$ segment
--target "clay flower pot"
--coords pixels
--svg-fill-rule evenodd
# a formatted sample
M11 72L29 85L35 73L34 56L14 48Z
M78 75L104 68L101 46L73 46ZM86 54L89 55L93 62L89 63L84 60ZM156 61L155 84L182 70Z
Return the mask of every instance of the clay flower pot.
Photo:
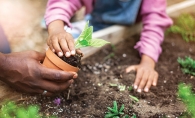
M73 66L65 62L61 59L54 53L48 48L48 50L46 52L46 56L43 62L43 65L49 68L61 70L67 71L78 72L79 68Z

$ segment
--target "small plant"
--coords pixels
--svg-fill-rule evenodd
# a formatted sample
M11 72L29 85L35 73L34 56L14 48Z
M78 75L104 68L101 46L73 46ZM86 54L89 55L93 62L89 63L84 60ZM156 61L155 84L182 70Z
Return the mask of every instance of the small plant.
M107 107L109 111L108 113L107 111L107 115L106 113L105 118L120 118L120 116L124 114L123 109L124 111L124 104L122 104L121 108L118 110L117 102L115 101L113 101L113 108L109 107Z
M195 41L195 29L194 31L195 25L195 19L189 14L183 14L181 15L177 18L177 19L175 23L175 25L174 25L167 30L168 34L169 32L176 33L177 33L181 35L183 39L187 42L191 41Z
M113 108L109 107L107 107L109 111L109 113L108 111L104 118L129 118L131 117L128 115L123 115L124 113L123 109L124 111L124 105L123 103L118 111L118 106L116 101L113 101ZM134 113L133 116L131 118L136 118L136 116Z
M78 49L80 48L92 46L93 47L100 47L108 43L109 43L109 42L102 39L94 39L92 38L93 28L91 25L89 28L88 24L89 26L89 22L87 22L85 26L83 31L82 32L79 36L75 43L75 48ZM80 68L81 66L81 59L82 55L77 54L75 55L73 57L73 55L68 58L67 58L64 56L60 57L62 60L75 67L76 67Z
M180 58L177 59L179 60L177 60L180 65L181 65L183 73L190 74L194 76L195 76L195 60L193 60L193 59L189 57L185 57L185 60L184 60Z
M131 99L132 99L137 102L139 102L139 99L137 97L130 95L129 95Z
M44 117L39 114L39 107L34 105L31 105L27 107L17 105L13 102L8 102L3 105L2 106L0 110L0 118L42 118ZM49 118L57 118L55 117L46 117Z
M109 42L102 39L94 39L92 38L93 28L91 25L89 28L88 24L89 26L89 22L87 22L84 28L84 29L76 41L75 44L76 49L84 47L92 46L93 47L100 47L108 43L109 43Z
M180 84L179 83L178 90L178 94L179 98L183 101L187 108L187 112L191 115L191 118L195 118L195 95L192 91L192 87L190 85L182 84L184 83Z

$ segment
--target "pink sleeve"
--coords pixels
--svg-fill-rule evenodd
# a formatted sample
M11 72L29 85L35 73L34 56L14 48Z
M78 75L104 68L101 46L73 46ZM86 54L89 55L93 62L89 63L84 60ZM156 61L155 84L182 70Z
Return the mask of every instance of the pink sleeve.
M48 24L55 20L61 20L65 22L69 27L71 26L70 21L71 18L77 10L79 10L82 6L81 2L79 1L81 0L70 0L72 1L68 0L48 0L45 16L44 19L45 17L46 24L48 27Z
M160 55L162 51L161 44L163 42L164 38L164 30L170 26L171 24L172 26L172 21L166 13L166 0L143 0L141 8L140 14L142 18L143 28L141 34L140 41L138 42L137 43L134 48L136 49L142 54L148 55L150 57L156 62L158 61L159 55Z

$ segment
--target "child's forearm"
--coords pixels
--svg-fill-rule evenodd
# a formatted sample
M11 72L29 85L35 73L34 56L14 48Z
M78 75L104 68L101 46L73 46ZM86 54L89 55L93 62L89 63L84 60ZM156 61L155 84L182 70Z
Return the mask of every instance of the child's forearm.
M56 20L52 22L48 25L48 33L51 34L53 32L59 31L63 31L64 29L65 24L64 23L62 20Z
M140 64L143 64L153 68L155 68L155 61L150 57L144 54L141 56L141 60Z

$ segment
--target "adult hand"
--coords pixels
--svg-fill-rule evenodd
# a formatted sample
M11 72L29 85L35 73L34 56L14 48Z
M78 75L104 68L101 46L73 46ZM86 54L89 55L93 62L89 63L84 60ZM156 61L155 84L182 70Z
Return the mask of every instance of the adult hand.
M54 94L58 93L68 88L73 81L74 78L77 78L77 74L73 72L68 72L52 69L47 68L43 66L40 62L44 59L45 55L41 53L34 51L28 51L24 52L20 52L16 53L4 54L0 53L0 62L1 60L0 67L0 80L1 80L17 90L32 94L42 94L45 90L47 91L46 96L50 96Z
M48 30L49 36L47 40L47 43L50 48L52 51L57 53L59 57L63 56L64 54L66 57L70 57L71 55L75 55L76 51L75 50L74 40L71 34L65 31L64 28L64 22L60 20L56 20L52 22L51 22L48 27Z
M146 91L147 93L152 85L155 86L157 85L158 75L159 74L155 71L154 67L155 69L155 62L149 57L145 55L142 55L142 59L140 64L127 67L126 71L127 73L133 70L134 70L138 73L136 73L136 78L134 84L133 83L134 89L137 89L137 92L141 92L144 88L145 93Z

